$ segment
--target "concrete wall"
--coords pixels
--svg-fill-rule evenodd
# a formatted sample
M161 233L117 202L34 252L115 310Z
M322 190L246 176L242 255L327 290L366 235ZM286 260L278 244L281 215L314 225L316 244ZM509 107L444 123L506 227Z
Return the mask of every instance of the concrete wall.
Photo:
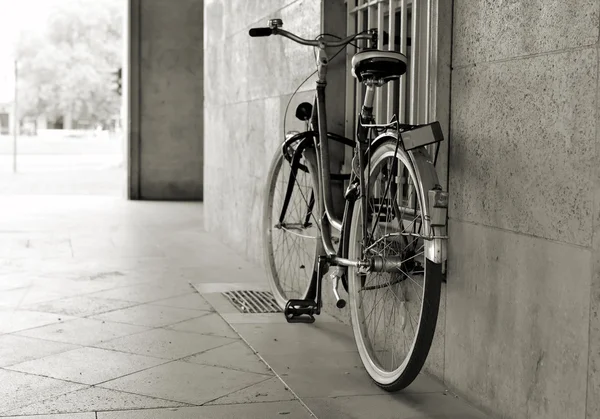
M590 0L558 1L454 1L454 22L449 189L451 202L449 234L451 238L445 324L445 381L477 404L507 418L600 418L600 332L598 314L600 279L600 207L600 141L598 135L598 70L599 2Z
M130 34L129 65L125 72L131 87L126 94L129 98L129 131L130 145L128 154L130 159L129 196L136 199L199 200L203 195L203 0L129 0L130 14Z
M301 82L315 70L313 50L280 37L250 38L248 34L249 27L265 27L269 18L281 18L286 29L305 37L313 37L320 33L321 0L251 1L205 0L205 40L204 44L205 66L205 211L206 228L215 233L225 242L254 262L262 259L260 227L262 213L263 193L267 171L275 151L284 139L283 122L285 110L291 95ZM294 116L297 104L307 100L312 102L314 79L310 79L292 100L286 120L286 131L303 129L303 125Z
M448 272L436 338L426 369L473 403L503 418L563 418L590 419L600 417L600 223L600 140L598 136L598 73L599 1L528 1L454 0L454 10L444 10L445 15L453 13L450 134L449 139L450 242ZM289 95L313 68L312 51L278 38L250 39L247 34L249 26L263 26L269 17L283 17L285 28L306 36L319 32L319 23L312 18L320 13L320 0L247 2L243 1L209 0L205 2L205 43L206 227L252 261L261 262L260 221L264 181L270 158L283 136L283 114ZM292 113L297 103L310 98L311 84L289 105ZM347 311L331 312L348 322ZM298 127L289 115L287 129ZM452 2L439 2L447 9Z

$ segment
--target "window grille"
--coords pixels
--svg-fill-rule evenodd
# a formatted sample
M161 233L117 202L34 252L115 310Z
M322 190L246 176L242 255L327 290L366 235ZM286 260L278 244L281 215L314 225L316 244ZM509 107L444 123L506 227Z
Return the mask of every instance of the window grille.
M435 95L437 59L437 24L434 24L438 0L346 0L347 12L347 33L352 34L372 28L388 31L390 44L384 46L382 35L378 41L378 49L396 51L408 56L408 72L398 81L388 82L384 87L377 89L374 110L377 123L387 123L395 114L401 123L417 124L435 121ZM346 136L353 137L356 125L356 116L360 111L364 97L365 87L360 83L347 70L346 97ZM350 45L347 49L347 69L351 70L351 58L358 50ZM394 42L396 36L400 42ZM360 48L366 46L359 43Z

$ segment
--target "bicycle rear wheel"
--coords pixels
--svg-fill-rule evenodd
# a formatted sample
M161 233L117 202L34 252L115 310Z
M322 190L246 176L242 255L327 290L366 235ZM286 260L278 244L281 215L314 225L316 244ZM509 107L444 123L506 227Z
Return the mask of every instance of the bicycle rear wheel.
M373 151L370 161L370 172L365 174L365 179L368 183L368 195L355 202L349 231L349 259L377 257L381 260L394 261L393 267L384 272L360 272L355 268L349 268L348 273L351 320L356 343L365 368L376 384L388 391L398 391L408 386L418 375L427 357L433 339L438 314L441 285L441 264L434 263L425 257L425 244L422 237L423 217L427 216L427 197L423 195L409 155L398 146L396 139L390 139ZM362 212L362 199L367 201L366 217ZM363 223L367 226L366 238L363 232Z
M288 299L306 299L309 290L314 277L316 277L317 243L320 238L319 225L314 214L318 208L318 179L316 166L311 158L301 157L300 166L292 180L293 189L283 220L279 221L290 178L291 166L279 149L273 158L268 175L267 182L266 197L263 209L263 250L268 279L273 295L279 306L284 309ZM304 153L310 153L309 149Z

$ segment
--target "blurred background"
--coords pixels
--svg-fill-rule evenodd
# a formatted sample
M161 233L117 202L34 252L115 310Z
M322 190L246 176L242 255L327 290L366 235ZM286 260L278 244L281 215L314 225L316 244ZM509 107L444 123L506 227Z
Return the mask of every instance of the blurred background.
M123 195L125 186L124 143L121 120L122 113L121 76L124 53L123 22L125 7L123 0L24 0L20 1L0 0L0 134L0 194L48 194Z

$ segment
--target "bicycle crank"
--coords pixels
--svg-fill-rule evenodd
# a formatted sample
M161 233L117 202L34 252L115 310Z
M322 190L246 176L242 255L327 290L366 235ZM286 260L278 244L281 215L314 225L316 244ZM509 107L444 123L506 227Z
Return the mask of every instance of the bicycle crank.
M344 277L346 271L346 267L336 266L330 276L331 280L332 278L333 294L336 301L336 307L340 309L346 307L346 301L342 298L340 296L338 292L338 288L340 280Z

